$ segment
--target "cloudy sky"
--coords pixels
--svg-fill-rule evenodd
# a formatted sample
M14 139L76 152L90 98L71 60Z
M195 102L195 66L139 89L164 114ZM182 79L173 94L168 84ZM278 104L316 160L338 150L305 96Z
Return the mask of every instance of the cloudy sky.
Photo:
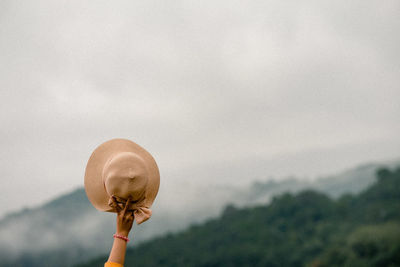
M364 162L400 158L400 104L400 4L399 0L375 1L169 1L29 1L1 0L0 5L0 132L1 199L0 216L6 212L36 205L83 185L84 169L88 158L97 145L111 138L121 137L133 140L151 152L159 164L163 188L175 183L236 183L292 175L312 177L342 170Z

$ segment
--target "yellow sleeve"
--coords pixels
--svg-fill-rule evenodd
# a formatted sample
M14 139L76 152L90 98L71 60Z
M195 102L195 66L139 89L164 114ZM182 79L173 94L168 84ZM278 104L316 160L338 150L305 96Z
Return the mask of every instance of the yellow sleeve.
M122 267L124 266L118 263L110 262L106 262L104 266L105 267Z

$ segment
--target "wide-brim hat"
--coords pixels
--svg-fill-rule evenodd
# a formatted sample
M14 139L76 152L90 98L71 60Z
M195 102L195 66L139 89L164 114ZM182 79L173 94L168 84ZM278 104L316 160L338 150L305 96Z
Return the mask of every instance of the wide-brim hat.
M89 200L95 208L101 211L112 212L116 212L116 208L112 206L112 197L114 196L119 204L126 202L129 197L131 198L131 206L127 209L133 211L138 224L146 220L151 216L151 212L150 208L154 201L158 192L160 181L160 176L158 167L152 155L139 145L127 139L112 139L98 146L91 155L87 163L84 180L85 191Z

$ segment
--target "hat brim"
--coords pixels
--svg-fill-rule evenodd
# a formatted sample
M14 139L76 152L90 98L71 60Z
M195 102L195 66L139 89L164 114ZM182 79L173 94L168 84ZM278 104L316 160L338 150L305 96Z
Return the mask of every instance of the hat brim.
M112 139L98 146L91 155L88 161L85 172L84 185L87 196L89 200L95 208L101 211L113 212L115 210L109 206L108 203L110 196L105 189L102 177L103 168L106 162L111 158L113 154L123 152L132 152L141 157L147 163L148 173L149 171L148 183L145 194L145 201L144 205L149 208L150 208L158 192L160 180L160 175L156 162L149 152L137 144L127 139Z

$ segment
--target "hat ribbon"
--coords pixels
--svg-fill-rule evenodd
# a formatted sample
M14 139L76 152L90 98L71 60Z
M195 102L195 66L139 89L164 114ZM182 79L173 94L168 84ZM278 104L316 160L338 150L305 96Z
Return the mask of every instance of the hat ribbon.
M152 213L151 209L140 204L136 202L137 203L131 203L129 208L128 206L128 211L133 211L136 222L138 225L146 221L151 217ZM121 208L125 207L126 200L123 199L116 196L113 196L117 199L117 203ZM113 200L112 196L111 196L108 202L109 206L113 207ZM122 204L122 207L119 205Z

